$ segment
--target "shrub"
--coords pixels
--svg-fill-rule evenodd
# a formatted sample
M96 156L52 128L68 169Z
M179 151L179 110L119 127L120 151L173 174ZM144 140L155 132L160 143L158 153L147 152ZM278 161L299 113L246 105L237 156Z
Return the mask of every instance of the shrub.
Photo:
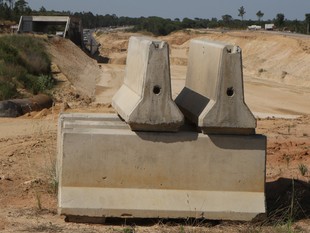
M2 60L6 63L11 64L16 64L14 65L21 63L21 61L19 58L18 54L18 50L11 45L5 42L5 40L0 40L0 60Z
M17 91L15 85L11 83L7 82L0 81L0 101L12 98L17 96Z
M29 74L25 74L27 75L22 76L20 80L23 83L24 87L32 92L32 94L37 94L41 92L44 92L52 88L54 84L54 79L49 75L43 75L37 76Z
M299 166L298 167L300 172L302 176L305 176L308 171L308 167L304 164L299 164Z
M1 43L3 48L2 50L7 53L3 54L8 57L13 56L12 61L13 59L14 63L22 66L30 73L35 75L42 74L46 74L50 72L50 60L45 50L45 47L41 39L27 36L14 35L12 36L5 36L1 38L0 47L0 60L1 58Z
M54 80L51 75L40 75L39 77L38 75L34 81L33 85L33 89L32 89L34 94L36 94L40 92L45 92L47 90L51 89L54 85Z
M0 79L2 82L2 87L0 91L1 98L5 99L10 98L13 96L17 96L16 86L22 87L35 94L51 89L54 83L51 74L50 66L51 62L49 57L45 50L45 47L42 39L23 35L14 35L12 36L4 36L0 37Z

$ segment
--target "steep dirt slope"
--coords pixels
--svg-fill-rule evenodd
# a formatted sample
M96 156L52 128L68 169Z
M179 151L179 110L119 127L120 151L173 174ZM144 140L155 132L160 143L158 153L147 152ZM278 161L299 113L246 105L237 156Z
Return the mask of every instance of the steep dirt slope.
M60 70L67 78L76 89L82 94L88 97L93 98L95 97L95 91L96 83L101 77L102 73L97 64L95 60L92 59L88 56L77 46L71 41L60 38L54 38L48 41L48 50L52 57L53 62L58 66Z

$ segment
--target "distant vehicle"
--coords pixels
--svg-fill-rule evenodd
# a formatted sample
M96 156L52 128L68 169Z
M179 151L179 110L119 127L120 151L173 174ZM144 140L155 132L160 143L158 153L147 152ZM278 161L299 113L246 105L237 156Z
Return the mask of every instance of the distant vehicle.
M56 36L64 37L62 36L64 36L64 32L62 31L56 31Z
M275 26L274 24L265 24L265 30L274 30Z
M263 28L260 26L256 25L255 25L248 26L248 29L251 30L260 30Z

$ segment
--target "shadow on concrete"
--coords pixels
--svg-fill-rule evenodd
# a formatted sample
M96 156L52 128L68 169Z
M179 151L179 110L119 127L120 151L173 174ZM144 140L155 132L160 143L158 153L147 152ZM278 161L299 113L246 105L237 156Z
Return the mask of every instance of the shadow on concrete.
M152 133L148 132L136 132L136 135L142 139L146 141L167 143L174 143L185 142L196 141L198 137L198 133L194 132L189 132L191 133L185 132L179 132L177 137L174 136L177 135L173 132L156 132Z
M241 150L239 149L248 150L261 150L265 148L266 142L266 137L263 135L219 135L211 134L209 135L208 135L211 140L217 147L225 149L234 150Z
M99 217L95 218L93 217L91 218L83 216L79 217L75 216L66 216L65 221L67 222L82 223L86 223L101 224L113 226L120 226L131 227L140 226L151 227L156 225L177 226L189 226L210 227L218 225L223 221L217 220L209 220L198 218L176 219L169 219L149 218L147 219L143 218L103 218Z
M184 87L180 94L176 97L175 101L178 106L184 115L185 116L191 118L196 118L201 115L201 114L206 107L210 101L208 98L198 93L193 91L190 89L186 87ZM190 109L190 111L189 111L185 109ZM181 103L182 105L178 104ZM194 102L192 101L195 100Z
M110 58L105 56L101 56L99 50L100 44L97 44L97 43L94 38L93 41L95 42L94 46L92 46L89 50L85 45L82 47L84 52L90 57L96 60L98 62L96 63L104 64L108 64L110 62Z
M135 132L137 136L144 140L149 141L156 142L171 143L186 142L195 141L198 139L199 133L194 125L186 123L180 127L179 131L175 132L157 132L155 131L151 133L150 132L136 131Z

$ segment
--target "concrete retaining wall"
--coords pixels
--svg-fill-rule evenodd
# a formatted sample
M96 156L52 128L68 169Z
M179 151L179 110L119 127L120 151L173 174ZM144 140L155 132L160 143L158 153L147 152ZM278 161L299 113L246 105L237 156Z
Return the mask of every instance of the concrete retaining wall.
M59 147L58 161L59 191L58 204L60 214L96 217L114 217L171 218L203 217L209 219L250 220L261 213L265 213L265 198L264 194L265 180L265 158L266 138L261 135L242 136L216 135L210 136L199 134L189 127L176 133L140 132L133 132L115 115L81 114L65 114L60 116L59 129Z

